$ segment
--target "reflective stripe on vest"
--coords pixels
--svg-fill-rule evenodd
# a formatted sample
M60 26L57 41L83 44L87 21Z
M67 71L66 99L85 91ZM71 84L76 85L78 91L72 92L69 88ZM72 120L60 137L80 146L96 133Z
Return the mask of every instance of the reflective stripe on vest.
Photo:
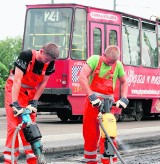
M97 162L98 160L97 156L96 158L97 154L97 150L93 151L88 151L84 150L85 162ZM90 157L90 158L87 157L91 156ZM94 156L94 157L93 158L93 156Z
M7 152L11 152L12 150L12 148L5 147L4 152L7 151ZM15 148L14 147L14 152L19 152L19 147Z
M85 158L85 162L97 162L98 160L98 158L91 159L89 158Z
M11 160L12 160L11 155L7 154L4 154L4 159ZM14 161L17 161L18 160L18 156L16 157L14 157Z
M114 101L114 97L111 95L107 95L96 92L92 92L98 97L103 98L105 98L103 99L108 98Z
M24 84L21 84L22 89L23 88L30 89L36 89L32 87Z
M28 89L36 89L32 87L25 84L21 84L21 87ZM12 74L10 74L9 77L11 80L14 80L14 75Z
M30 153L26 155L26 159L28 159L36 157L33 153Z
M24 150L32 150L30 145L26 145L28 146L23 146Z
M92 151L88 151L84 150L84 154L87 155L96 155L97 154L97 150L95 151L90 152Z

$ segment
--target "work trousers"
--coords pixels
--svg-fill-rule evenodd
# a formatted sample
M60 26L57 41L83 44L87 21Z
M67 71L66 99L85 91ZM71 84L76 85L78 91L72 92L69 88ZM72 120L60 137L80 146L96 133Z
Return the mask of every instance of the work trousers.
M3 153L4 157L4 164L11 164L12 162L11 158L12 144L12 140L15 133L16 127L20 124L22 120L21 117L15 117L13 114L13 109L9 106L12 102L12 89L13 81L10 79L8 79L6 83L5 90L5 106L6 110L7 128L7 136L6 140L5 149ZM20 138L21 138L25 154L26 154L26 163L29 164L36 164L37 162L37 158L34 154L29 143L26 141L24 136L22 130L19 131ZM18 133L15 140L14 149L14 162L15 164L17 163L19 154L20 154L19 149L19 142ZM25 93L21 92L19 95L19 96L18 100L22 107L26 107L28 104L29 98ZM33 113L30 115L32 121L35 122L36 115L37 114Z
M100 138L100 132L98 118L99 108L97 107L93 107L87 97L85 104L84 112L83 117L83 128L84 146L84 156L86 163L87 164L96 164L98 163L97 152L100 151L100 155L101 161L103 164L110 164L110 162L109 158L103 156L104 150L104 142L105 142L104 138ZM115 162L117 161L117 157L116 156L113 158L113 162ZM117 145L115 139L114 138L113 142L116 147Z

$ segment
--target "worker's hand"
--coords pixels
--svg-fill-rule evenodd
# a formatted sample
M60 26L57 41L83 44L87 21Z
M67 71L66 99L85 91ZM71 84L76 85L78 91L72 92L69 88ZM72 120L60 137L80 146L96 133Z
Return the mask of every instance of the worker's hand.
M16 101L11 104L9 105L12 107L13 111L15 117L22 114L24 109L21 107L20 106L18 102L19 101Z
M34 113L38 112L37 111L38 100L33 100L29 101L29 104L26 108L30 110L31 112L32 113L33 112Z
M126 98L123 97L115 103L117 108L121 108L125 109L129 103L129 100Z
M93 94L89 96L90 101L92 105L92 106L97 107L99 107L101 104L101 100L98 98L97 98L95 94Z

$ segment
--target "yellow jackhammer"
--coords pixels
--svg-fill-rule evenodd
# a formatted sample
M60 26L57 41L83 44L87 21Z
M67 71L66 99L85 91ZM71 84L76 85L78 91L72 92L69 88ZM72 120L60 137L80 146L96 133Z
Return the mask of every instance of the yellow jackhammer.
M122 163L125 164L124 160L122 158L117 149L113 143L112 139L115 139L117 135L117 128L115 116L111 113L110 112L111 107L115 105L114 103L113 105L113 98L111 97L107 97L102 100L102 103L100 107L100 111L98 115L98 119L100 124L100 130L102 138L106 139L104 144L105 150L103 155L105 156L103 157L108 157L110 159L110 163L112 164L113 162L113 158L115 155L116 154Z

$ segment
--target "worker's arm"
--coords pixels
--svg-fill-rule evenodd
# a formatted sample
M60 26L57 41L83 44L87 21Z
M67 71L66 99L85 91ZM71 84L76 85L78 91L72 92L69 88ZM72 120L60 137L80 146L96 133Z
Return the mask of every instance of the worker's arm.
M44 76L44 79L43 80L39 85L33 98L33 100L38 100L39 98L42 94L44 90L46 85L49 78L49 76Z
M21 80L23 76L23 71L21 71L17 66L15 69L15 73L13 81L12 92L12 103L9 105L11 106L13 110L14 116L18 116L19 115L23 112L23 108L20 106L18 102L18 98L21 86Z
M39 85L33 98L33 100L31 100L30 99L29 104L26 108L29 108L27 109L31 110L31 112L37 112L37 108L38 102L39 97L41 96L43 92L49 78L49 76L44 76L44 79L43 80Z
M126 75L123 76L119 78L121 86L121 97L127 98L128 89L128 85Z
M88 64L85 64L82 69L79 75L79 81L81 86L86 94L89 96L93 94L92 90L90 89L89 82L89 77L92 71L92 70L89 65L88 67Z
M121 85L121 96L120 101L119 99L116 103L116 107L125 108L126 108L129 102L129 100L127 98L128 89L128 85L127 81L126 76L122 76L124 77L119 78Z
M85 92L88 96L88 98L89 98L92 105L92 106L97 107L101 105L101 100L98 98L96 96L90 88L89 83L89 76L91 75L92 71L92 69L87 65L89 64L85 64L82 69L79 76L79 81L81 85L81 86Z
M12 94L12 102L18 101L18 98L21 86L21 82L23 75L24 74L22 70L20 70L17 66L15 69L14 79L13 79Z

